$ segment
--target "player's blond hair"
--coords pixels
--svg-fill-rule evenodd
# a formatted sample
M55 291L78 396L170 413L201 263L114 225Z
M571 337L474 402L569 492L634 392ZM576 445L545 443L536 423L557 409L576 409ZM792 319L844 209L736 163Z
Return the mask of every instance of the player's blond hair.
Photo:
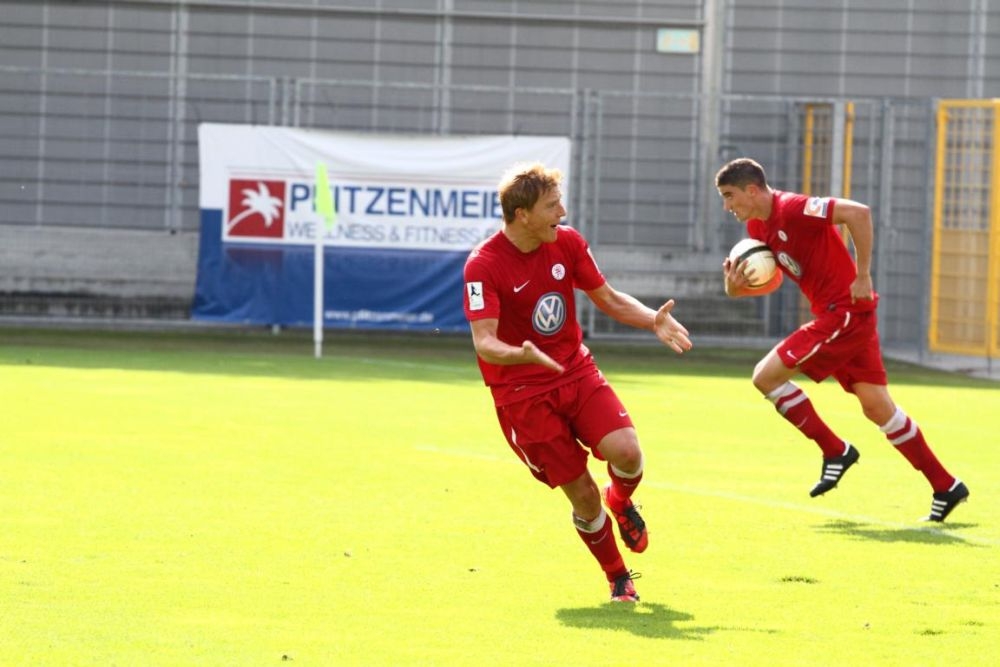
M544 194L558 187L563 179L561 170L554 168L547 168L541 163L516 164L505 173L498 186L499 197L505 222L513 222L517 208L531 209Z

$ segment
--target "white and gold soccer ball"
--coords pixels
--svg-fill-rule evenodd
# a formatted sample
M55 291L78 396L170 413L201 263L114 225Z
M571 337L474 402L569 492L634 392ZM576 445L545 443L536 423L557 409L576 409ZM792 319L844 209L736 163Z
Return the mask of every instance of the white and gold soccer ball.
M729 254L729 259L737 264L747 259L747 265L743 272L748 275L752 268L753 272L749 286L753 288L761 288L770 281L778 269L775 257L772 251L764 242L750 238L744 238L736 243L732 248Z

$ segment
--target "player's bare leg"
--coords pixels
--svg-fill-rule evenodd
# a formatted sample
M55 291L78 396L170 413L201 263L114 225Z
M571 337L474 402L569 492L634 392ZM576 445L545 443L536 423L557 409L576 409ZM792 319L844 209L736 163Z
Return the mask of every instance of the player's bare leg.
M823 454L820 479L809 492L811 497L819 496L836 487L847 470L858 461L860 454L856 447L843 440L832 431L819 416L805 392L791 380L798 372L796 368L787 368L781 360L776 346L755 367L752 380L755 386L774 406L778 413L801 432L806 437L816 442Z
M604 571L611 590L611 600L618 602L637 602L639 597L631 580L634 576L626 567L620 551L613 535L611 519L601 506L601 496L596 483L588 471L575 480L560 487L570 501L573 508L573 522L578 534Z
M931 513L924 520L943 521L957 505L966 501L969 495L968 487L947 471L930 448L919 426L900 408L892 400L886 386L868 383L856 383L852 387L866 417L880 428L887 439L904 458L927 479L933 490Z
M606 435L598 445L598 450L608 463L607 469L611 480L602 491L604 502L616 520L622 540L630 550L638 553L644 551L648 545L648 534L645 523L631 497L641 480L643 473L643 457L634 427L626 427L614 431Z

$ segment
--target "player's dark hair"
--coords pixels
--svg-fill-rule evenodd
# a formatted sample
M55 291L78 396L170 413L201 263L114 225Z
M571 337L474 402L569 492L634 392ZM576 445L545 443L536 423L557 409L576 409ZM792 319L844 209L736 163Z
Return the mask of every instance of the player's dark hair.
M501 180L498 186L499 197L505 222L509 223L514 220L516 210L520 208L531 209L542 195L559 186L563 176L559 169L547 168L540 163L523 165L516 165L509 170Z
M729 162L718 171L715 178L716 187L729 186L736 186L742 190L752 183L762 189L767 188L767 181L765 171L759 163L749 158L738 158Z

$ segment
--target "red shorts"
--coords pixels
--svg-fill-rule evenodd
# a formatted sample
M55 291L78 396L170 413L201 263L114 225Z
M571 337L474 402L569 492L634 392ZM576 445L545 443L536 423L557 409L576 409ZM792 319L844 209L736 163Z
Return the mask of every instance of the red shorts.
M587 470L588 451L582 445L587 446L598 459L602 458L596 447L607 434L619 429L634 426L625 408L602 374L595 369L593 373L554 388L548 392L520 401L495 407L499 422L510 447L538 480L554 488L573 481Z
M887 376L882 359L878 334L876 312L838 312L823 315L801 327L781 342L777 348L780 358L787 368L797 368L812 380L819 382L832 375L846 391L851 392L854 384L860 382L882 385L887 385Z

